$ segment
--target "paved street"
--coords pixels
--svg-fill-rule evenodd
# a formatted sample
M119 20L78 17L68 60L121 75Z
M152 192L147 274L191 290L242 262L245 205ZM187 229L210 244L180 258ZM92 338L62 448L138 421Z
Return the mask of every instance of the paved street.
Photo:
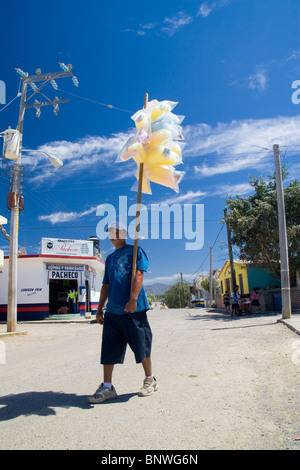
M6 364L0 364L0 449L100 449L111 450L258 449L300 449L300 400L299 390L300 376L300 337L285 325L277 321L281 316L274 314L250 317L233 318L206 309L151 310L148 315L154 336L152 356L155 374L159 383L159 390L151 397L141 398L136 395L143 381L142 366L135 364L132 352L128 349L124 365L115 367L114 384L119 396L115 401L92 406L87 403L87 395L92 394L102 380L99 356L101 341L101 328L98 324L82 323L58 324L20 324L18 328L27 332L24 336L9 336L0 339L0 344L5 346Z

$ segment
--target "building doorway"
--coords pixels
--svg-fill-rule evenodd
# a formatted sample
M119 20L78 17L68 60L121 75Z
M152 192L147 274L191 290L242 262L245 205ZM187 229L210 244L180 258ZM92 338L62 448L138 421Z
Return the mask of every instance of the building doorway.
M49 279L49 314L70 313L78 313L78 280L60 279Z

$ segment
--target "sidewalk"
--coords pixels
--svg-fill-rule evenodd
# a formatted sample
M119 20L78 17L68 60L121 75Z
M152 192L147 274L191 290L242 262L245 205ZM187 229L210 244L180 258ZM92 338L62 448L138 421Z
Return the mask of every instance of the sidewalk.
M290 319L285 319L281 318L277 320L279 323L283 323L284 324L293 331L297 334L300 335L300 311L297 311L292 313L292 315ZM263 314L247 315L243 315L242 317L247 318L263 316L269 316L276 315L276 314L280 315L280 312L265 312ZM229 315L225 315L225 309L221 308L207 308L205 309L207 312L216 313L223 313L225 317ZM200 307L196 309L189 309L190 312L196 311L196 310L201 312L201 311Z
M44 320L28 321L18 322L17 327L17 332L7 332L7 326L5 322L0 323L0 338L5 336L22 335L27 334L26 329L26 325L35 324L45 325L46 324L53 324L57 323L60 324L83 323L88 323L95 322L95 316L91 317L79 317L76 319L72 318L69 320L65 318L61 320L57 319L52 319L54 320L48 318Z
M300 311L295 311L297 312L293 312L290 319L285 319L281 318L277 320L279 323L283 323L284 324L293 331L297 334L300 335ZM264 312L263 314L247 315L243 315L243 317L247 317L251 318L253 316L255 317L273 315L277 314L280 315L280 312ZM206 309L211 312L215 311L219 313L224 313L226 309L215 309L211 308L213 309Z
M20 335L25 335L27 334L25 325L17 325L17 331L15 332L7 332L7 326L5 323L1 323L0 326L0 338L9 336Z
M291 319L281 319L277 321L283 323L292 330L299 335L300 335L300 315L294 316L296 315L292 315Z

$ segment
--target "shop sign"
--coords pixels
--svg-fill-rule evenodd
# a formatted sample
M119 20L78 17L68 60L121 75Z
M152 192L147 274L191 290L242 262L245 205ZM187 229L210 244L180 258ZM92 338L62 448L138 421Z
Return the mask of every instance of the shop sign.
M46 268L49 273L49 279L78 279L79 277L79 272L83 272L84 268L84 266L70 266L50 265L46 265Z
M93 241L78 240L64 239L42 238L42 254L51 255L77 256L86 257L94 257L93 248Z

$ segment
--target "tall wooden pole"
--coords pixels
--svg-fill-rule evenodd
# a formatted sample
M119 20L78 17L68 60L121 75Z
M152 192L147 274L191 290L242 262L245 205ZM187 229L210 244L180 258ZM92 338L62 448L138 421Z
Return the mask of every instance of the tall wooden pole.
M15 332L17 329L17 304L18 282L18 240L19 218L19 207L20 183L21 162L22 146L23 127L26 105L26 94L28 83L25 79L22 86L22 92L19 111L19 116L17 129L20 134L20 145L18 158L15 162L12 172L12 181L11 192L14 193L15 199L15 203L11 208L10 231L9 259L8 282L7 320L7 332Z
M275 163L276 179L277 200L278 210L279 237L280 247L280 257L281 279L282 307L282 318L287 319L291 318L291 306L290 283L288 249L288 245L286 223L285 205L282 181L282 172L280 164L280 153L278 144L273 144L273 150Z
M132 269L131 288L131 292L133 288L133 285L136 274L137 255L138 249L138 241L140 229L140 209L141 201L142 187L143 179L144 163L140 163L139 172L138 184L137 207L136 215L135 232L134 242L133 257ZM148 103L148 93L145 94L144 104L144 108L146 108Z
M231 235L227 222L226 223L227 208L225 208L224 211L224 216L227 230L228 248L229 254L229 258L231 274L231 292L234 293L234 289L236 284L236 278L234 266L233 255L232 250Z

